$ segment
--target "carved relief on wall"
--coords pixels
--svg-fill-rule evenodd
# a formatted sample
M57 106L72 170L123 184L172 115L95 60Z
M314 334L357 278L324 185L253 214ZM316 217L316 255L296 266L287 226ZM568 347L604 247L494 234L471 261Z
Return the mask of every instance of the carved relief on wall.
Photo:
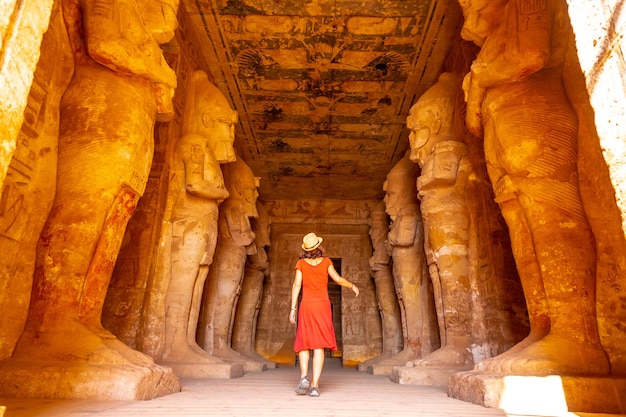
M60 98L68 84L72 73L70 49L62 22L61 9L57 6L53 7L50 26L43 39L41 56L34 77L24 112L24 121L18 135L17 144L0 190L0 251L3 255L0 265L0 287L6 289L0 293L0 360L11 355L25 323L29 305L37 240L52 206L55 187Z

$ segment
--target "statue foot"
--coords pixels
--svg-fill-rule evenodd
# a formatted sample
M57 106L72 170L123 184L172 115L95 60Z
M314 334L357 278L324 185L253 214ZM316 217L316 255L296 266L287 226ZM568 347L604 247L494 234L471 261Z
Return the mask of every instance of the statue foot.
M610 367L607 356L602 347L598 345L579 343L563 337L552 335L548 335L542 339L528 345L500 361L499 372L521 375L603 375L610 373Z
M266 358L261 355L257 352L251 349L240 349L235 352L237 352L246 358L253 361L260 362L271 362Z
M470 368L473 362L469 347L460 347L448 345L447 346L440 348L424 357L415 361L414 362L416 366L431 367L456 368Z
M130 348L117 339L104 339L79 322L68 321L58 324L51 328L34 332L25 332L21 341L16 350L14 357L27 357L45 360L68 362L78 362L96 365L154 365L152 358Z
M502 364L507 361L509 357L515 356L519 352L525 349L525 348L541 339L544 335L538 335L531 332L528 336L508 350L494 357L481 361L475 365L474 370L485 372L490 372L497 373L502 372Z
M154 365L154 361L152 357L130 347L117 338L113 333L106 329L99 323L91 325L86 324L87 328L98 337L99 337L104 345L113 350L117 351L129 361L137 365L146 366Z
M227 346L221 346L219 347L215 347L213 351L214 355L218 357L223 360L231 362L243 362L251 360L238 352Z
M203 350L196 344L190 345L185 342L184 346L179 346L174 348L168 353L163 355L162 362L176 362L187 363L210 364L224 364L223 360L215 356L213 356Z
M400 365L404 366L408 362L413 361L421 357L421 353L418 353L417 348L409 346L400 352L385 359L378 362L377 365Z

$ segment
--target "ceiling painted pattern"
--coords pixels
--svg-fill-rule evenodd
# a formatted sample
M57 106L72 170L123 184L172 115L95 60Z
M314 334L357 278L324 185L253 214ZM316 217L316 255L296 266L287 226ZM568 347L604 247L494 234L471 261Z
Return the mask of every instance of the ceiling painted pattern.
M408 131L404 124L410 107L422 93L436 81L455 30L461 19L457 2L445 0L376 1L236 0L183 0L183 10L213 79L239 113L240 121L236 131L236 146L238 153L261 179L260 194L262 199L365 199L382 197L384 177L408 148Z

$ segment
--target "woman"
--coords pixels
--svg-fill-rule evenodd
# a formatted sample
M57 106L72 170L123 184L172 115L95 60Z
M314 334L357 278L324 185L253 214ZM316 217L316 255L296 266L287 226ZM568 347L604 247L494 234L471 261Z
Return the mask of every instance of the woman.
M338 274L329 258L325 256L324 249L320 246L323 240L314 233L308 233L303 239L301 256L295 267L296 271L295 279L292 287L291 308L289 319L292 324L296 324L297 303L301 288L304 287L298 318L298 323L294 345L294 350L298 353L301 375L299 384L295 391L299 396L308 393L312 397L318 397L320 393L318 385L324 362L324 348L336 350L336 342L332 318L330 302L327 289L329 276L339 285L353 290L356 296L360 295L358 287L343 278ZM313 352L313 378L311 383L307 375L311 348Z

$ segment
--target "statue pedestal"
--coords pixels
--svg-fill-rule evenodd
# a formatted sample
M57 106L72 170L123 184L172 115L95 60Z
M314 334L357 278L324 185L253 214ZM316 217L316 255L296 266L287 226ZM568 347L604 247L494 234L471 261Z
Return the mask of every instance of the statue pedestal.
M609 376L593 377L548 375L549 376L525 376L506 374L485 373L477 371L455 373L448 381L448 396L487 407L503 409L507 414L536 415L558 415L568 412L580 412L618 414L626 414L626 377Z
M372 365L368 365L367 372L372 375L386 375L388 376L392 374L393 368L399 366L404 365L402 364L376 364Z
M225 379L229 379L242 377L244 374L244 363L228 363L230 362L216 363L180 362L160 362L160 363L173 369L176 375L180 377L189 378Z
M466 371L472 368L429 367L421 366L396 366L391 373L391 381L400 384L425 385L444 387L448 387L448 381L451 376L459 372Z
M87 399L110 400L147 400L179 392L181 388L179 379L170 368L157 365L97 365L86 363L46 362L26 362L8 359L0 364L0 396L24 398Z

